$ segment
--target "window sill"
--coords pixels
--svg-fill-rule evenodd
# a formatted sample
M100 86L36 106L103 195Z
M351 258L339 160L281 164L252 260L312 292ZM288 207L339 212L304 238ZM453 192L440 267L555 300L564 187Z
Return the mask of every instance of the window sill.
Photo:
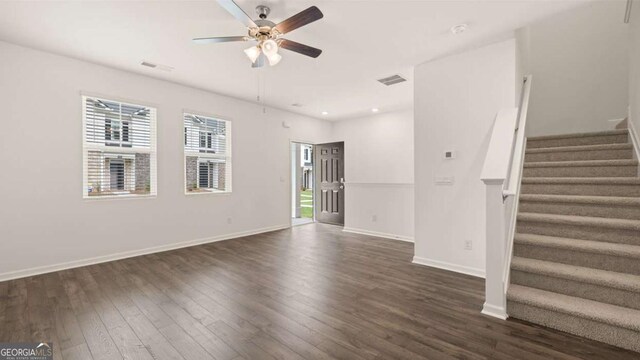
M185 195L188 196L210 195L227 195L232 194L232 191L203 191L199 192L185 192Z
M157 198L157 194L139 195L132 194L130 195L115 195L93 196L83 196L83 200L88 201L102 201L122 199L132 200L133 199L153 199Z

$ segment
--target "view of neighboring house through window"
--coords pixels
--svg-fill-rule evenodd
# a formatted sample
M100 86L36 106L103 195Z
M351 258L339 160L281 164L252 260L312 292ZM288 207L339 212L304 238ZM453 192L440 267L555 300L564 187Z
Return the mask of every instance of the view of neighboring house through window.
M83 120L84 194L85 198L156 195L156 149L155 140L156 112L154 108L87 96L83 96Z
M185 177L187 193L194 193L231 192L231 122L206 116L184 113L184 120Z

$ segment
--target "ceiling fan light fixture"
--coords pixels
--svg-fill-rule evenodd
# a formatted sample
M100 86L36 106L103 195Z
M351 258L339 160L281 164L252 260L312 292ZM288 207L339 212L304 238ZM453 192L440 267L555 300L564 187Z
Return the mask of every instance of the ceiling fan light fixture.
M274 40L270 39L263 42L262 42L261 46L262 50L266 56L270 58L272 56L278 53L278 46L276 42Z
M282 58L282 56L277 53L267 57L269 62L270 66L274 66L278 64Z
M253 46L244 50L245 53L251 61L253 63L255 63L259 56L261 51L259 47L257 46Z

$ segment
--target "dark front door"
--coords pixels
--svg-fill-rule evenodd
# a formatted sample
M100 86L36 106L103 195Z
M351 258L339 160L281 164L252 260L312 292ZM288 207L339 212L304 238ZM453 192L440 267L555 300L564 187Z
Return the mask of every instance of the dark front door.
M315 207L316 221L329 224L344 225L344 142L331 143L315 145L314 153L316 170L315 173L316 178L315 195L316 200Z
M111 160L110 165L110 190L124 190L125 176L124 161L120 160Z

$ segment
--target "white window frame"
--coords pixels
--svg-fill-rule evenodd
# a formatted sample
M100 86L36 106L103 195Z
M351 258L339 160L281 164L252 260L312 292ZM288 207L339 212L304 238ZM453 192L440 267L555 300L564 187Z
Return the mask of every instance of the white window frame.
M132 199L157 198L157 192L157 106L142 102L123 99L116 97L84 92L80 92L82 112L82 128L83 186L82 193L83 199L94 201L120 199ZM154 116L150 118L149 148L134 148L127 146L133 143L130 140L126 142L122 141L122 126L123 120L120 113L120 140L109 140L105 139L104 145L100 145L88 143L86 130L87 122L86 114L87 110L86 101L90 98L115 102L125 105L140 106L148 108L153 112ZM112 157L114 152L127 157L135 156L136 153L142 153L149 154L150 180L150 190L149 194L108 195L94 196L89 196L88 165L88 155L90 151L101 151L105 157ZM108 146L107 143L118 144L118 146ZM131 129L129 129L129 137L131 137Z
M233 186L232 143L232 138L233 130L232 121L228 118L199 111L185 110L182 115L183 125L183 133L181 137L181 141L183 150L183 176L184 184L183 188L185 195L190 196L218 194L217 195L231 194ZM198 186L200 179L200 160L205 159L210 159L225 160L225 190L208 189L207 191L188 191L187 172L187 156L197 157L198 159L196 167L197 171L196 175ZM213 149L213 135L211 131L202 131L198 130L197 134L198 138L198 151L189 152L186 148L188 135L187 134L188 129L184 124L184 120L187 115L191 115L223 121L225 122L226 134L225 133L226 147L226 155L221 155L209 152L207 151ZM211 137L211 147L200 147L200 139L203 132L209 133Z

